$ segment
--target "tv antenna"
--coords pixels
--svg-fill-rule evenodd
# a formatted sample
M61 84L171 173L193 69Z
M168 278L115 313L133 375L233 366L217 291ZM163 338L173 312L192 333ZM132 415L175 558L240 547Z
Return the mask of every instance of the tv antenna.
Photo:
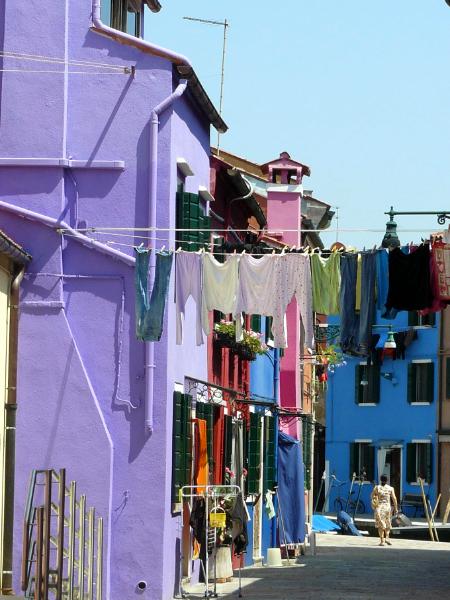
M220 21L212 20L190 17L183 17L184 20L187 20L215 26L223 26L223 46L222 51L221 74L220 92L219 105L219 114L222 118L223 98L224 84L225 62L226 49L227 35L227 29L229 26L228 20ZM220 154L220 132L218 132L217 137L217 153Z

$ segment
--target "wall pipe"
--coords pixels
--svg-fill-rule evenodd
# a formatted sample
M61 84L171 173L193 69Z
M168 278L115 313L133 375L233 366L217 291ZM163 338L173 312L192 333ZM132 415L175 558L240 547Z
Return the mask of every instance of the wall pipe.
M273 394L276 405L279 405L279 393L280 371L279 364L280 366L280 351L278 348L274 348L273 355ZM278 486L278 439L279 417L278 411L277 410L274 416L275 421L274 426L275 431L274 440L275 470L275 480ZM273 520L271 533L272 535L272 540L271 545L273 548L277 547L277 520L275 517Z
M101 0L92 0L92 16L93 28L99 32L104 34L125 44L131 45L158 56L168 59L177 65L185 67L188 69L193 69L191 62L185 56L136 37L110 27L103 23L101 19Z
M84 235L73 229L64 221L26 209L22 207L10 204L0 200L0 208L6 211L21 217L36 221L53 229L60 229L69 234L71 238L88 247L96 250L111 257L121 261L130 266L135 266L135 259L131 256L110 247Z
M180 80L179 84L171 94L161 102L152 110L150 120L150 148L149 181L149 221L148 226L151 232L150 237L150 246L153 250L150 257L150 285L154 279L156 260L155 248L156 244L156 233L155 229L157 225L156 210L157 201L158 149L159 119L160 115L174 103L177 99L181 97L187 88L188 83L187 80ZM145 425L150 435L153 431L153 410L154 392L155 354L154 342L146 342L145 349L145 377L146 381L145 392Z

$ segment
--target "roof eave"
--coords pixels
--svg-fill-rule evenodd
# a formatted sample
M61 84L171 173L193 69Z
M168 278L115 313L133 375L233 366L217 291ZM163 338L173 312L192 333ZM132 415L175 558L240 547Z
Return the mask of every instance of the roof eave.
M18 263L25 266L31 261L32 257L15 242L7 236L2 232L0 232L0 253L6 254L13 262Z
M146 0L146 3L148 7L152 12L156 13L160 11L162 7L159 1L157 0Z
M202 112L208 120L215 128L219 133L225 133L228 129L228 127L213 104L197 76L193 68L186 65L177 65L176 68L178 75L183 78L188 80L188 89Z

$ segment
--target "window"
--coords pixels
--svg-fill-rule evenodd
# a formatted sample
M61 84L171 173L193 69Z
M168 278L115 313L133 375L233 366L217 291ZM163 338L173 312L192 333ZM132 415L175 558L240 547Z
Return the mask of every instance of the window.
M251 317L250 326L251 330L255 332L261 333L261 316L259 315L252 315Z
M104 23L116 29L137 37L141 35L142 2L139 0L102 0L101 7L101 18Z
M177 218L177 228L176 239L178 240L177 245L181 245L183 250L192 251L196 251L210 242L210 217L205 214L204 204L200 202L199 195L179 191L176 196Z
M357 477L362 477L368 481L374 481L374 471L375 447L369 442L354 442L350 444L350 464L349 475L351 480L355 472Z
M408 483L416 483L420 477L426 481L429 485L432 481L432 444L427 442L407 443L407 462L406 477Z
M433 402L434 392L434 362L413 362L408 365L408 394L407 399L410 404L420 404Z
M408 311L408 326L435 326L436 318L436 313L430 313L426 315L421 315L416 311Z
M355 402L358 404L377 404L380 400L380 367L377 365L372 365L360 364L355 366Z

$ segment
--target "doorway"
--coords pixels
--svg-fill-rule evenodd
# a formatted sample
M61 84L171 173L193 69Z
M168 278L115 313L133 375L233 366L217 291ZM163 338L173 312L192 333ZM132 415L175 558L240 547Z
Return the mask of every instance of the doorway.
M379 477L382 475L386 475L388 479L388 483L393 487L399 503L401 499L401 490L402 472L401 467L402 463L401 459L402 455L402 448L394 446L392 447L384 447L378 449L378 473Z

